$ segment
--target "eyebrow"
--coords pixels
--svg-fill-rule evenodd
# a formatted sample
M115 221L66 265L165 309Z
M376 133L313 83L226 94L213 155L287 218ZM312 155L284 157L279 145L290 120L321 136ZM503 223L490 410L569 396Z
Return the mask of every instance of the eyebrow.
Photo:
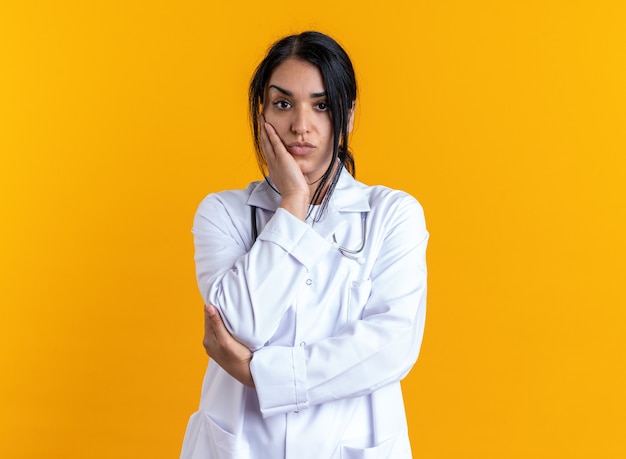
M287 96L292 97L293 93L292 92L273 84L268 87L268 89L273 88L277 90ZM309 94L311 98L316 98L323 97L327 96L326 90L322 92L314 93Z

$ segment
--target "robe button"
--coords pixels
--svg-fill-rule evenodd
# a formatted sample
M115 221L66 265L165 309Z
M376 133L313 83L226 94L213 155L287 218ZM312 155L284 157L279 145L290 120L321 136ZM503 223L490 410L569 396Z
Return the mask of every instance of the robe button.
M312 286L312 281L311 279L307 279L306 282L306 284L310 286L311 284Z

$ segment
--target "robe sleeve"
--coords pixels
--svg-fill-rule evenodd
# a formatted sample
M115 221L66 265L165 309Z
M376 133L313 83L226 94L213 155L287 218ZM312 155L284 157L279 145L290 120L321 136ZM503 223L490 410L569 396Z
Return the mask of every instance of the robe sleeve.
M241 223L241 214L249 215L248 208L240 199L235 207L228 202L229 195L215 194L207 197L200 205L196 214L193 226L197 280L204 301L217 307L229 332L239 341L253 350L261 348L275 332L283 315L293 302L297 291L296 286L301 284L310 268L323 259L332 248L332 244L325 240L309 226L280 207L263 229L249 251L245 244L250 244L250 236L246 242L244 235L249 231L249 222Z
M299 410L338 399L367 395L388 384L399 381L409 372L416 360L421 346L425 321L427 284L426 251L428 238L421 206L411 197L407 196L389 211L385 219L384 241L371 274L371 293L360 319L348 322L336 335L311 343L298 343L294 346L266 346L255 351L250 365L263 417Z

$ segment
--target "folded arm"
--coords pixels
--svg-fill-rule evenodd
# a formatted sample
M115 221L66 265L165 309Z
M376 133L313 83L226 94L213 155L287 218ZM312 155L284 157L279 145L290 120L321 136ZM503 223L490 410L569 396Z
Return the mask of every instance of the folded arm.
M360 319L349 322L334 336L311 343L301 343L295 346L267 346L257 349L246 368L256 387L262 412L266 416L305 409L310 406L342 398L366 395L389 383L401 380L409 371L417 358L423 335L426 307L426 250L428 235L424 226L421 208L414 200L402 208L400 221L390 231L376 262L371 279L372 284L371 293ZM236 340L226 333L220 333L224 349L232 349ZM225 368L230 374L238 379L238 373ZM229 359L237 361L237 355L233 353ZM214 322L214 326L220 326L220 322Z
M303 284L309 270L326 256L333 246L305 223L280 207L263 229L254 245L250 248L245 246L250 243L248 234L242 235L237 233L237 229L245 226L234 224L228 209L235 208L234 204L222 201L228 197L213 195L202 201L194 222L194 236L198 282L205 304L214 306L218 309L229 332L239 341L253 350L261 348L275 332L286 310L292 305L297 292L296 286Z

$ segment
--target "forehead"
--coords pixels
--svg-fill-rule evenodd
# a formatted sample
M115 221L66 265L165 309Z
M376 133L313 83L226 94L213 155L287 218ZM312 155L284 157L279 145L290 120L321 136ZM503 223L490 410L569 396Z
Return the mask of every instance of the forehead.
M274 69L268 81L267 86L275 85L293 92L297 92L298 90L302 90L307 93L316 92L323 92L325 87L320 70L314 65L306 61L290 58L283 62Z

